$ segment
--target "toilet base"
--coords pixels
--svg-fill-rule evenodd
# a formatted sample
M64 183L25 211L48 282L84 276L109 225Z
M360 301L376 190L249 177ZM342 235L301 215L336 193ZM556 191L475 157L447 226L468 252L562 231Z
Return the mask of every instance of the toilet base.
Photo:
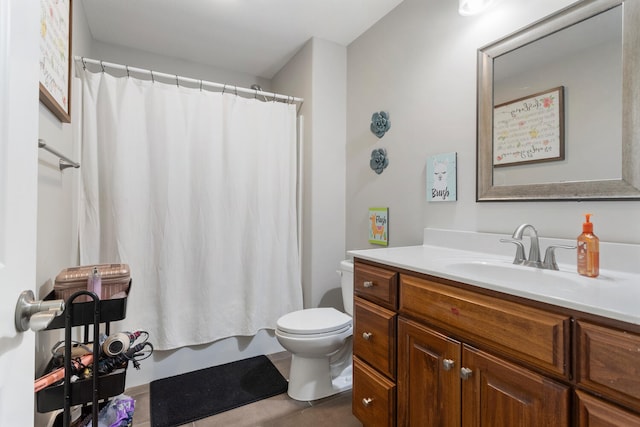
M330 362L328 357L313 358L295 355L292 355L289 379L288 394L292 399L302 401L311 401L323 398L351 389L352 385L352 368L350 362L337 377L332 378Z
M338 393L352 389L353 378L352 380L352 364L349 364L338 377L333 378L332 382L332 386L334 390Z

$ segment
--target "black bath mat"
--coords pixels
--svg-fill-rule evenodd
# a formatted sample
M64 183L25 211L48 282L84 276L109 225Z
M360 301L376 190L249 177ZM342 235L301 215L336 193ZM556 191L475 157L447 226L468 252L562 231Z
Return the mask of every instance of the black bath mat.
M150 411L152 427L174 427L204 418L269 397L286 392L288 383L266 356L258 356L251 358L225 364L151 382L150 387Z

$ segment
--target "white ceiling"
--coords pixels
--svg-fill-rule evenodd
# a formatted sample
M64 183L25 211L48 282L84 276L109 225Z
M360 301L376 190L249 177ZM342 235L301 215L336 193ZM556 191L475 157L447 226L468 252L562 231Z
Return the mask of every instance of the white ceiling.
M100 41L201 63L231 71L241 72L269 79L313 36L347 46L403 0L82 0L90 30L94 39Z

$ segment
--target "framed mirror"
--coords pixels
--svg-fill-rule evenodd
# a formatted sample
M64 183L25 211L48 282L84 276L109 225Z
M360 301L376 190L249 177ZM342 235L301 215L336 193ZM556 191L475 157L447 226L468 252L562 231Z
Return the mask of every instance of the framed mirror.
M640 200L640 77L640 0L584 0L478 50L477 149L477 201L586 200Z

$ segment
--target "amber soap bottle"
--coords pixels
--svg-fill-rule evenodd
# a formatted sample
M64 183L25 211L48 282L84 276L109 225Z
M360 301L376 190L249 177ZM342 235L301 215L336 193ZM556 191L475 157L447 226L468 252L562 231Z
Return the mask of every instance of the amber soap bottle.
M583 232L577 237L577 270L579 274L588 277L597 277L599 274L599 239L593 232L593 223L590 222L590 218L592 214L586 214L586 222L583 223Z

